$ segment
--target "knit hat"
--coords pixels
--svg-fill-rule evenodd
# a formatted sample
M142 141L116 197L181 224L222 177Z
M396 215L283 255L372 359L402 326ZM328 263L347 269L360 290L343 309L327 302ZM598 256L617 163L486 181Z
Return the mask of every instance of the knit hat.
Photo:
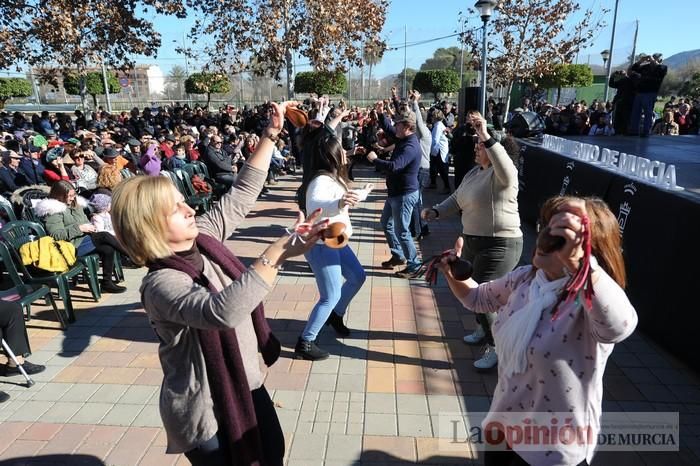
M90 206L94 209L94 211L98 213L104 212L111 206L112 198L109 194L99 193L92 196L89 202Z

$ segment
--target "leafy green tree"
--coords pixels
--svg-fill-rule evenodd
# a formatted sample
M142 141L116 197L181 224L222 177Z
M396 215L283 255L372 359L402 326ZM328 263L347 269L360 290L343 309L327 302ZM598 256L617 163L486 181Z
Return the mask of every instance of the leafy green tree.
M466 49L463 54L461 48L453 46L454 47L440 48L436 49L432 57L428 58L420 67L420 71L439 69L451 69L458 73L463 72L463 77L464 83L468 83L478 75L473 69L473 59L470 53ZM460 65L460 60L463 56L463 61Z
M11 98L18 97L29 97L32 93L32 88L31 84L28 80L21 78L0 78L0 108L4 108L5 102Z
M229 77L222 73L215 73L201 72L192 74L185 80L185 91L190 94L207 94L207 109L209 106L211 98L211 94L225 94L230 92L231 88Z
M568 87L585 87L590 86L593 82L593 73L590 67L584 64L563 64L559 63L552 66L549 72L543 75L536 81L539 87L546 89L557 88L557 95L556 104L559 104L561 89Z
M411 68L405 68L406 76L406 87L409 89L403 90L404 74L404 70L396 74L392 82L392 86L397 88L398 95L401 96L407 95L407 91L411 89L415 77L418 72L419 71Z
M700 71L691 76L688 80L683 83L680 89L679 93L683 96L691 98L700 98Z
M314 93L318 95L328 94L333 95L343 94L347 88L347 80L345 74L341 71L310 71L306 72L300 72L296 74L294 82L294 88L295 92L306 93Z
M442 69L440 70L431 70L419 71L416 75L413 81L413 88L422 93L430 92L437 98L439 93L448 93L457 92L460 86L458 73L450 69Z
M89 72L85 74L85 92L92 97L94 106L97 109L97 95L105 95L105 90L103 76L101 72ZM72 95L81 95L81 76L76 73L70 72L63 75L63 83L64 88L67 94ZM112 71L107 72L107 80L110 94L117 94L122 90L118 79Z

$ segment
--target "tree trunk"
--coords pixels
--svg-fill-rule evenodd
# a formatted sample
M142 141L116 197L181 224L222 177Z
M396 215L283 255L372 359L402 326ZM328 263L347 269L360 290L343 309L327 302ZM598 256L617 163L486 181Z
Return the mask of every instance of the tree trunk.
M372 84L372 72L373 64L371 63L369 64L368 83L368 87L367 96L370 101L372 98L371 92Z
M90 112L88 110L86 102L87 95L86 82L86 78L83 71L81 70L78 72L80 73L79 84L80 88L79 93L81 101L82 110L86 117L86 122L91 120Z
M365 97L364 77L364 62L361 68L361 80L360 84L361 92L362 105L364 105Z
M207 110L209 110L210 103L211 97L211 93L207 93Z
M93 105L94 110L97 110L98 106L96 94L91 94L91 96L93 100Z
M561 90L561 86L557 87L557 94L556 105L559 105L560 101Z

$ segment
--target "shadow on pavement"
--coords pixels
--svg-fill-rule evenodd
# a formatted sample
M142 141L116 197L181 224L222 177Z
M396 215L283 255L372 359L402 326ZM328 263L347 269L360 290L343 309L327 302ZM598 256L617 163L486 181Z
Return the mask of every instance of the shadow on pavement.
M16 458L0 461L0 466L88 466L105 466L105 463L97 457L89 455L78 455L57 454L55 455L49 455L30 457L24 457Z

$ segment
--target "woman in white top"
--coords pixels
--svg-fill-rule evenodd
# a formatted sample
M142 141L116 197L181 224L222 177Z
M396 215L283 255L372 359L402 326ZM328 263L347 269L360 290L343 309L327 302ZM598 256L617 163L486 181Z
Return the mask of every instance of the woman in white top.
M89 196L97 187L97 182L98 174L93 168L85 163L87 152L78 150L72 154L72 159L74 160L74 164L71 169L72 173L75 178L75 186L82 189L84 191L80 193L84 196Z
M320 298L312 310L308 322L299 339L295 349L297 357L310 360L319 360L328 358L328 352L318 347L315 341L324 324L331 324L339 336L348 336L350 331L343 322L343 317L350 302L362 286L366 278L365 271L352 250L347 244L340 248L331 248L320 240L305 256L314 274L319 291ZM310 177L299 189L299 202L309 213L319 208L323 209L323 215L330 218L330 223L341 222L345 225L345 235L352 236L352 229L348 209L355 206L368 192L349 190L349 181L347 177L345 152L337 138L332 134L323 134L310 152Z

